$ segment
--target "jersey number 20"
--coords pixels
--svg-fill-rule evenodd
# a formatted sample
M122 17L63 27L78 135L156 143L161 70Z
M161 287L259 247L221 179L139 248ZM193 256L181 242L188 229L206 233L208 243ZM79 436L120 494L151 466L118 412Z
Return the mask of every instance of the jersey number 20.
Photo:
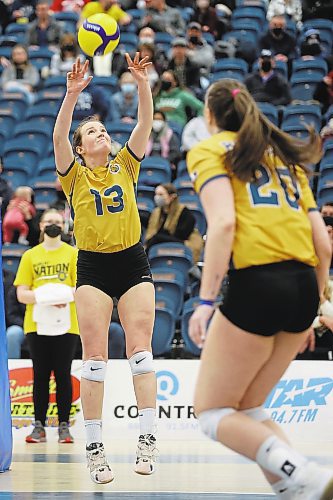
M263 194L263 187L267 188L272 181L270 172L262 165L260 165L257 170L262 175L256 181L248 184L251 201L254 206L258 205L275 206L280 205L279 200L280 190L272 188L273 189L267 189L266 194ZM298 202L299 198L299 193L296 180L293 178L289 170L285 168L277 168L276 170L279 181L282 188L285 199L290 207L297 210L299 206Z
M113 194L112 200L112 204L106 206L107 210L111 213L116 213L120 212L124 209L123 192L122 188L118 185L114 185L104 191L103 195L107 197L111 196ZM90 189L90 193L94 196L95 200L95 204L96 210L97 215L100 216L104 214L102 201L102 197L100 192L94 189Z

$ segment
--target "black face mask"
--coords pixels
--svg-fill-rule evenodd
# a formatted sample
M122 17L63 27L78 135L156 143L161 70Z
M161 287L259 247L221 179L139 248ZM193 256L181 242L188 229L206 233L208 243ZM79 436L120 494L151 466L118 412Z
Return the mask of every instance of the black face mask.
M316 56L317 55L321 54L321 48L320 43L310 43L312 44L307 44L306 51L306 55Z
M44 230L45 234L47 234L50 238L54 238L60 235L62 231L61 227L55 224L49 224L51 225L47 225Z
M263 72L267 72L268 73L272 68L272 64L270 60L263 60L261 64L261 68Z
M173 84L169 81L165 80L161 80L161 90L166 91L170 89L172 85Z
M271 30L273 34L277 37L278 37L283 34L284 31L283 28L274 28Z
M195 45L199 43L199 37L197 36L191 36L189 39L190 43L195 44Z

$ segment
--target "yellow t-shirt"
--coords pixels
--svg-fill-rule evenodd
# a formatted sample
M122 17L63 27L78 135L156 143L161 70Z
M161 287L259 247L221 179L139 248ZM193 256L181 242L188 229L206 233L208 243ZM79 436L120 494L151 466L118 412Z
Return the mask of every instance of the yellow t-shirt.
M313 266L317 264L317 259L312 239L312 233L310 221L307 215L308 211L318 209L304 172L300 167L296 167L296 177L291 175L289 169L285 167L279 158L268 152L256 171L257 182L242 182L226 168L223 159L224 153L232 147L236 138L236 133L230 132L221 132L201 142L188 153L187 160L188 169L196 191L200 192L204 185L215 178L229 176L233 188L236 218L236 229L233 247L233 264L236 269L288 260L297 260Z
M15 286L24 285L29 287L33 290L43 285L51 283L59 283L74 287L76 286L76 273L77 249L63 242L59 248L52 250L46 250L42 243L26 251L23 255L21 259L14 283ZM24 320L24 333L36 332L36 324L33 320L33 308L34 304L27 304ZM69 333L79 334L79 329L75 306L74 302L70 303L71 325Z
M91 16L95 14L101 13L105 13L113 18L117 22L121 21L127 15L125 11L121 9L120 5L113 5L106 11L104 11L101 5L97 0L92 2L88 2L84 7L82 11L81 16L84 20Z
M110 161L108 166L103 166L92 169L81 165L74 160L65 174L58 174L62 186L72 210L72 217L74 221L74 232L77 247L82 250L99 252L104 253L121 251L134 245L139 241L141 233L141 225L136 200L136 185L139 173L140 162L126 145L119 151L114 160Z

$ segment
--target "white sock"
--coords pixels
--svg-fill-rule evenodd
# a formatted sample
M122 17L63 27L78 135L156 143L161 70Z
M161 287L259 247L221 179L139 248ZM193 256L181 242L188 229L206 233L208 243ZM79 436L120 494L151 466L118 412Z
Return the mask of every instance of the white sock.
M139 410L139 413L140 435L149 434L154 434L156 431L156 409L154 408L147 408Z
M102 420L95 419L93 420L84 420L84 423L86 431L86 436L87 446L88 446L92 443L97 443L95 442L101 443L102 441Z
M256 461L261 467L283 479L288 479L291 477L295 470L304 465L307 461L303 456L289 446L283 441L274 435L266 439L259 448L256 457Z
M279 499L283 500L284 499L289 500L290 496L290 491L288 491L289 483L284 479L282 479L273 484L271 484L271 486L275 494L278 495Z

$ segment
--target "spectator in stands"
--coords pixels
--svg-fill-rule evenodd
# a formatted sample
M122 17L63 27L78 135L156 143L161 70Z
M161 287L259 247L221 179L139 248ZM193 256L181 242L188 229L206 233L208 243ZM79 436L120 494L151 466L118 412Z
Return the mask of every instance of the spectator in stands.
M0 29L1 27L3 32L9 23L12 21L10 11L8 5L2 0L0 0Z
M285 16L285 17L293 20L296 24L298 30L301 31L302 27L302 0L271 0L268 5L267 16L269 22L275 16Z
M221 39L223 34L226 32L226 25L223 21L223 19L219 19L215 7L211 6L209 0L196 0L193 13L190 18L190 22L196 22L200 24L203 32L209 32L215 36L216 40Z
M123 121L129 123L137 119L137 115L138 103L137 86L134 78L131 73L128 71L121 75L119 81L120 91L111 96L111 101L109 113L110 119L114 121Z
M13 191L12 189L6 180L1 174L3 173L3 161L1 156L0 158L0 200L1 220L2 220L6 211L8 205L13 195Z
M3 268L4 299L5 307L5 321L6 325L7 347L8 359L21 359L21 346L24 340L23 322L25 311L25 305L18 302L16 294L16 289L13 284L15 277L13 273Z
M167 55L166 55L164 47L159 44L155 42L156 35L155 31L151 27L146 26L146 27L141 28L138 34L138 43L140 44L147 43L154 46L155 62L159 67L165 69L168 63Z
M202 140L209 138L211 134L209 132L207 128L206 122L203 116L197 116L199 117L192 118L185 126L183 130L182 137L182 151L185 152L189 151L195 145Z
M156 205L149 219L147 230L145 236L145 244L147 252L154 244L166 242L180 242L191 248L195 262L198 260L203 246L203 240L199 232L195 227L195 218L189 209L184 205L179 202L177 190L172 183L165 183L156 187L154 200Z
M259 69L254 73L249 75L245 80L245 84L247 88L257 102L267 102L277 106L280 105L288 105L291 101L291 95L288 81L280 74L274 70L275 65L275 61L270 50L263 49L259 59Z
M201 25L196 22L191 22L188 26L186 35L188 42L188 55L190 59L196 66L200 68L202 74L206 75L210 73L211 68L215 60L213 47L203 38L202 34Z
M333 118L331 118L327 123L321 130L320 133L323 143L327 140L329 139L333 139Z
M296 52L296 39L286 31L286 20L284 16L273 16L269 23L269 29L266 33L260 40L260 48L270 50L276 59L287 62L295 58Z
M79 47L76 40L76 36L71 33L65 33L61 36L60 43L60 52L55 53L52 57L50 67L49 73L51 76L60 75L66 76L67 72L71 70L74 63L79 56L83 63L84 58L82 54L79 54Z
M159 66L155 59L155 48L153 44L145 43L140 43L138 46L138 50L140 55L140 59L147 57L147 62L151 62L151 65L147 67L149 83L152 89L154 88L159 79L159 76L162 72L164 68L159 67Z
M47 47L51 49L57 50L62 33L61 25L49 14L49 5L48 0L38 0L36 7L36 13L37 19L30 24L27 35L28 45L35 47Z
M200 68L189 58L189 52L188 43L186 39L182 37L176 37L172 42L171 58L166 69L173 71L177 77L180 86L190 89L197 94L201 95L202 91L200 83Z
M81 21L95 14L99 13L103 13L107 14L113 18L121 26L129 24L132 20L131 16L126 13L120 6L116 0L100 0L96 1L92 1L87 3L82 10L81 17Z
M174 36L180 36L184 35L185 29L185 23L178 9L174 8L171 8L167 5L165 0L146 0L146 14L141 21L141 27L148 26L154 30L160 32L167 32Z
M327 110L333 103L333 69L324 77L322 81L318 83L315 90L313 95L313 99L319 101L322 107L322 113L325 114Z
M32 22L36 18L35 11L37 0L15 0L11 3L9 2L5 2L9 5L11 16L11 22L28 23Z
M170 127L169 127L164 113L160 111L155 111L153 117L152 131L148 142L145 154L148 156L159 156L169 160L174 171L180 158L180 143L177 137Z
M34 91L39 82L39 71L30 63L27 50L23 45L17 44L13 47L10 62L3 71L1 78L2 89L7 92L20 92L24 94L29 104L33 103L35 99Z
M180 87L178 78L174 72L169 69L162 74L159 87L156 92L154 105L156 110L164 112L168 122L172 121L184 126L188 120L188 111L198 114L202 114L203 108L203 102L198 99L189 92Z
M320 211L321 215L324 217L333 217L333 200L332 202L328 202L321 206Z
M78 325L73 297L73 291L76 284L76 272L77 250L61 241L61 232L63 228L63 217L54 210L47 210L43 215L40 223L41 233L41 244L25 252L22 256L14 283L17 288L17 296L20 303L27 304L24 321L24 330L27 335L27 340L32 359L34 376L33 397L35 418L34 429L26 438L26 442L32 443L46 442L45 425L49 399L49 382L51 371L54 372L57 389L56 397L57 401L59 418L59 443L73 443L73 438L69 431L69 417L72 399L71 366L75 351L78 337Z
M333 0L303 0L303 20L311 19L316 18L321 18L332 19Z
M81 92L78 98L77 103L74 109L73 118L75 120L82 120L87 117L93 115L97 115L99 120L105 120L110 106L110 102L106 93L103 89L96 85L95 85L93 81L90 85L85 88L83 92Z
M32 189L27 186L21 186L16 189L13 197L9 203L3 221L3 239L5 244L13 243L14 232L19 231L18 243L24 245L29 245L27 238L29 231L29 227L25 221L28 220L36 215L36 210L32 202Z
M322 55L322 49L320 37L320 31L316 29L308 29L304 35L304 39L301 44L301 57L305 59L310 57L310 58L323 56Z

